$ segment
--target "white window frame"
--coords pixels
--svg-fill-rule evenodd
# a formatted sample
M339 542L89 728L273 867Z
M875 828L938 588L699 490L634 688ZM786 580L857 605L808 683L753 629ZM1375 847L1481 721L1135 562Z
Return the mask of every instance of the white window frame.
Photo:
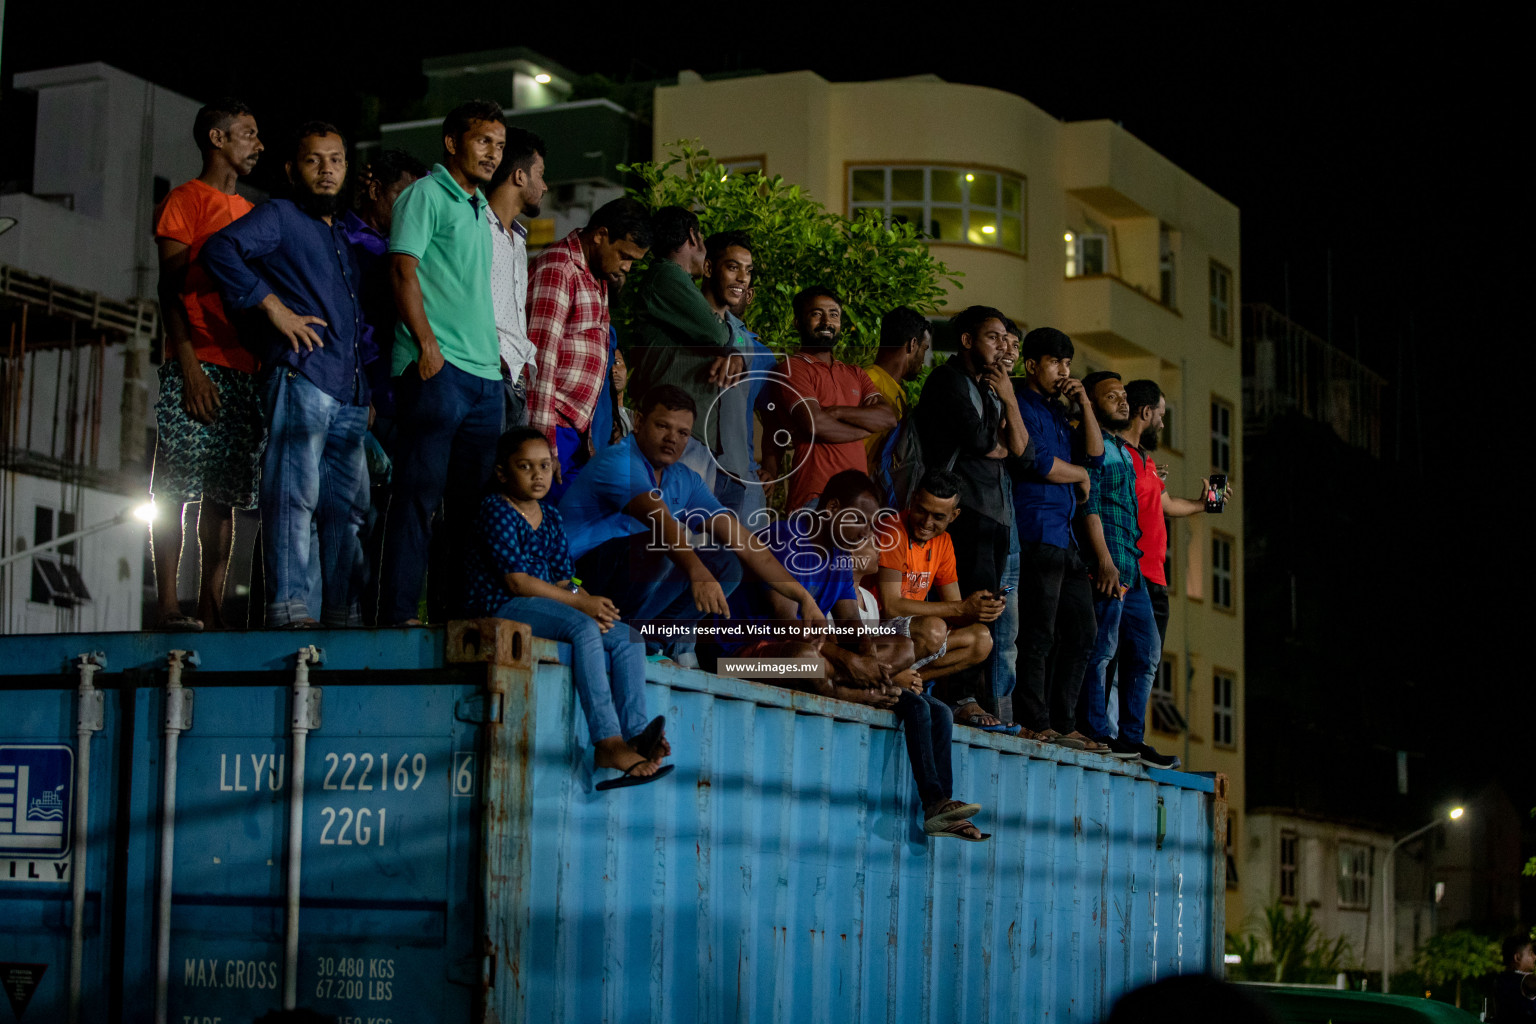
M877 210L888 225L896 209L922 208L923 223L917 226L932 242L967 246L979 249L1013 253L1028 257L1027 223L1028 197L1026 177L994 169L948 165L893 165L862 164L848 166L848 216L855 219L862 210ZM934 201L933 197L933 178L935 174L986 175L996 180L995 193L990 202L971 196L972 181L962 181L960 202ZM997 232L999 241L994 244L977 243L969 239L972 212L991 214L999 228L1005 219L1017 221L1019 247L1015 249L1002 245L1002 231ZM892 175L893 171L921 171L923 176L923 194L921 200L897 200L892 198ZM928 235L934 210L959 211L961 220L959 239L938 238ZM883 200L854 200L855 173L883 171ZM1005 181L1016 183L1019 191L1019 207L1017 211L1005 210L1002 205L1002 194Z
M1281 903L1292 904L1297 901L1297 895L1299 852L1299 834L1293 830L1286 829L1280 832L1278 854L1279 879L1278 896Z
M1235 414L1234 406L1228 401L1212 395L1211 404L1211 471L1230 474L1232 461L1232 425Z
M1212 581L1211 594L1212 607L1228 611L1235 611L1235 571L1233 566L1234 542L1230 536L1217 531L1211 531L1211 577Z
M1235 676L1227 671L1218 669L1212 673L1213 689L1213 746L1229 749L1235 749L1237 745L1236 714L1236 697L1237 685Z
M1339 909L1370 910L1373 869L1373 848L1365 844L1342 841L1338 843L1338 871L1337 875L1338 905Z
M1212 258L1209 262L1209 328L1212 336L1229 343L1232 341L1232 329L1231 312L1233 304L1232 297L1232 271L1228 268Z

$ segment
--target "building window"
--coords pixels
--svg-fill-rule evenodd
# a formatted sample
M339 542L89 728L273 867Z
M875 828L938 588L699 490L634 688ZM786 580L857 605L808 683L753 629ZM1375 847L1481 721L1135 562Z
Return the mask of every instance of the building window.
M91 596L75 563L78 542L70 541L49 550L32 555L31 601L69 608L90 601ZM48 543L58 536L64 536L77 531L76 513L61 512L42 506L36 506L34 516L33 547Z
M1229 343L1232 339L1231 326L1231 307L1232 303L1231 270L1213 260L1209 263L1209 328L1212 335Z
M1233 676L1223 671L1217 670L1213 675L1213 742L1215 746L1231 748L1235 746L1235 720L1236 716L1235 695L1235 680Z
M1177 308L1177 292L1176 259L1174 233L1167 224L1160 226L1159 239L1159 293L1161 303L1172 309Z
M1239 882L1235 854L1237 843L1238 813L1229 809L1226 839L1226 889L1233 890L1238 889Z
M1177 735L1183 733L1187 727L1187 723L1176 704L1174 694L1175 663L1171 658L1165 658L1160 664L1149 699L1149 719L1154 730Z
M1370 910L1372 848L1361 844L1341 842L1338 846L1339 873L1338 878L1338 904L1341 909Z
M1215 472L1230 473L1232 450L1232 430L1233 410L1231 405L1223 400L1213 398L1211 402L1211 466Z
M1229 610L1234 609L1234 596L1232 560L1233 544L1231 538L1213 531L1211 548L1212 556L1211 572L1212 576L1211 598L1214 607Z
M1068 231L1064 235L1066 246L1066 277L1102 275L1108 273L1109 238L1104 233L1076 233Z
M1283 830L1280 835L1279 854L1279 897L1282 903L1294 903L1296 899L1298 846L1299 838L1295 831Z
M850 217L856 217L861 210L877 210L887 223L907 222L916 225L924 235L935 241L1001 249L1026 254L1024 227L1026 181L1020 177L986 170L939 166L903 167L851 167L849 173Z

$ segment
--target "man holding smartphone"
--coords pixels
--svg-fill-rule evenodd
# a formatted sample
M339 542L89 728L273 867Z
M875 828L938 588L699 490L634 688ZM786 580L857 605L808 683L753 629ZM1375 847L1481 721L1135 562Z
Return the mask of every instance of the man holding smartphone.
M1145 579L1159 637L1159 662L1166 642L1169 613L1169 602L1166 571L1168 536L1165 518L1181 518L1217 509L1209 508L1213 479L1201 479L1201 498L1191 499L1175 497L1168 493L1164 477L1167 471L1158 467L1152 456L1159 446L1167 404L1159 385L1150 379L1130 381L1125 387L1130 419L1127 426L1112 432L1128 445L1135 471L1141 557L1139 565ZM1214 492L1223 506L1232 494L1232 486L1223 479L1224 486Z

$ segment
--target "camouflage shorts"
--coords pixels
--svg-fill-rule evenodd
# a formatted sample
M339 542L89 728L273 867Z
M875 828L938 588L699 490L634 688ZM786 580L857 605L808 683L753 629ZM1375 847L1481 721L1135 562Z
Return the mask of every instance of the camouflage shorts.
M179 361L168 358L159 369L159 396L156 406L157 438L151 492L160 499L179 504L204 499L244 510L257 507L261 462L266 440L265 418L254 375L211 363L200 364L219 393L221 404L213 424L199 423L184 410L185 380Z

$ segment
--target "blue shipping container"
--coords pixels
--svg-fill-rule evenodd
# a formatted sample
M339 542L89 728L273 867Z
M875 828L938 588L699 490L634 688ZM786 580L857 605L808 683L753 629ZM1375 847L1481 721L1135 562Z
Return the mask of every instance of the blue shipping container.
M957 729L956 794L983 804L987 845L926 841L903 743L889 712L653 664L648 695L652 713L667 713L677 772L652 786L599 794L563 651L512 623L482 622L432 629L189 635L121 634L0 638L6 683L0 698L0 968L9 1019L241 1024L285 1003L311 1007L346 1024L413 1024L442 1021L1095 1021L1125 989L1170 973L1222 970L1225 805L1223 779L1145 769L1025 740Z

